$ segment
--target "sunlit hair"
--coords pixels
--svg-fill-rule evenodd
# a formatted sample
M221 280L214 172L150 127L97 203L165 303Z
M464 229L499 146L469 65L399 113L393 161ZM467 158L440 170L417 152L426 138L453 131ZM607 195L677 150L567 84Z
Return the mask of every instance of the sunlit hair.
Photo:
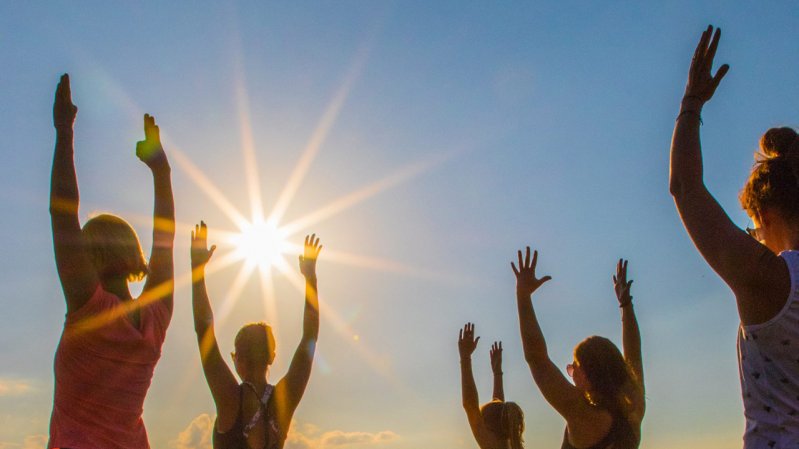
M616 345L606 338L598 336L591 336L579 343L574 351L574 359L580 367L590 385L590 391L586 392L586 396L591 403L609 412L614 420L622 419L625 424L614 447L620 449L637 448L639 443L637 435L630 423L630 416L641 390L640 385L633 372Z
M481 414L486 427L496 436L502 440L507 441L507 447L511 449L523 449L524 414L521 408L515 402L506 402L498 400L493 401L485 404L481 407Z
M784 218L793 220L799 218L799 136L794 129L787 127L769 129L760 139L760 150L755 156L756 161L749 177L739 197L740 203L750 216L756 216L766 209L773 208L780 212Z
M102 214L92 218L85 223L82 229L82 236L88 250L89 256L98 274L102 278L124 277L129 281L138 281L144 278L148 271L147 266L137 234L130 224L121 218L110 214Z
M264 322L248 323L240 329L235 338L234 343L237 361L244 364L251 369L265 369L271 364L276 344L271 327Z

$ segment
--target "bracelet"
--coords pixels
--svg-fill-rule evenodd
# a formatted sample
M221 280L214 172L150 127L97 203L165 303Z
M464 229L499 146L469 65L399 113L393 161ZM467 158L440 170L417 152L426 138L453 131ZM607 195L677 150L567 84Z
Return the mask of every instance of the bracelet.
M632 299L630 299L630 300L620 304L619 307L619 308L623 308L628 306L632 306Z
M679 120L683 115L688 114L696 114L699 120L701 126L703 123L700 112L696 110L692 110L688 109L690 110L684 110L680 112L675 120L675 121L679 121Z

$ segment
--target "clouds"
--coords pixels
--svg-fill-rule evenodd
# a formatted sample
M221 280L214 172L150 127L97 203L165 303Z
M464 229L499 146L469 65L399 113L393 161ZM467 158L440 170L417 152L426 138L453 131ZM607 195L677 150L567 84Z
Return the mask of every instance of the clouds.
M192 420L188 427L177 436L177 439L171 442L170 446L176 449L212 449L212 435L214 420L207 414L201 414Z
M363 447L373 447L395 441L400 438L396 433L386 430L373 433L369 432L333 430L325 431L312 424L299 424L295 422L290 429L284 449L355 449ZM212 434L214 419L207 414L200 414L177 437L170 446L175 449L212 449ZM0 449L5 449L1 445Z
M33 387L29 382L22 380L8 379L4 378L0 378L0 396L17 396L24 395L33 391Z
M392 431L386 430L374 433L357 431L349 431L335 430L322 432L318 427L310 424L298 425L296 424L291 427L286 442L285 449L343 449L356 448L367 445L371 448L379 444L389 443L399 439L398 435Z
M22 444L0 442L0 449L40 449L47 446L48 439L48 435L38 434L40 435L32 435L25 437Z

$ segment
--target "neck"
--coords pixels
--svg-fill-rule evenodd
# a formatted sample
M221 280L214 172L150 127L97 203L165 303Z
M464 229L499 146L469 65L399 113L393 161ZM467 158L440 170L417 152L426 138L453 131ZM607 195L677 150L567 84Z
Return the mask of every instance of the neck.
M103 287L103 289L117 296L121 299L126 300L132 299L129 289L127 280L124 278L118 277L109 278L101 279L101 283Z
M242 381L250 383L257 387L261 387L265 386L268 382L267 383L268 368L267 371L263 373L259 374L253 374L247 373L241 376Z

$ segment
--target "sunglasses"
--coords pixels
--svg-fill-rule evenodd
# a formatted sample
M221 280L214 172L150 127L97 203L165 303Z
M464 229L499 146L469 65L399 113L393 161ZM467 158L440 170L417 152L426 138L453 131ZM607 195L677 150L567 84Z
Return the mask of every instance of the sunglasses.
M571 377L572 377L573 379L575 370L578 365L576 362L571 363L567 364L566 369L567 374Z

